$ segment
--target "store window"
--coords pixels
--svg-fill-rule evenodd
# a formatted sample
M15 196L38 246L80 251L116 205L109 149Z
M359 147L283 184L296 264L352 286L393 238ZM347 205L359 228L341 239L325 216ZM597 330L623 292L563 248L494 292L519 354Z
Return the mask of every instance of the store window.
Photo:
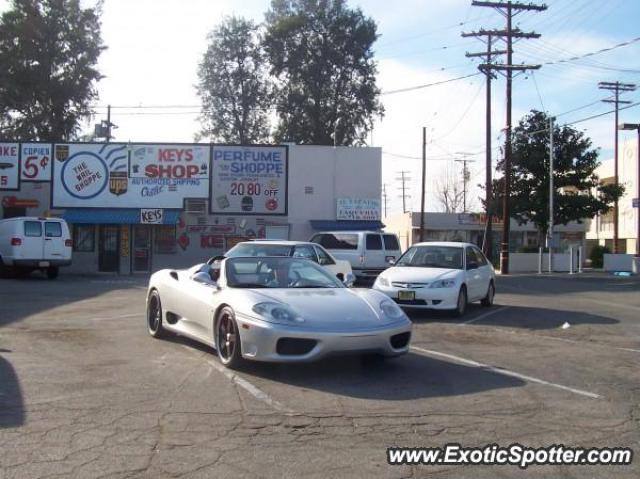
M176 253L176 227L171 225L164 225L155 227L154 244L154 252L161 254L171 254Z
M94 252L95 248L95 225L73 225L73 251L78 252Z

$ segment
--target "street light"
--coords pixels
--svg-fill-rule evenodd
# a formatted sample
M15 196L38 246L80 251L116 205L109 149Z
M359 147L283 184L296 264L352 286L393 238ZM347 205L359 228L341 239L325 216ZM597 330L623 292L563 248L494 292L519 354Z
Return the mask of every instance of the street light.
M624 123L617 127L621 130L636 130L638 134L638 157L637 180L636 189L637 187L637 195L634 201L634 205L637 210L637 222L636 245L636 256L640 258L640 204L637 203L640 202L640 123Z

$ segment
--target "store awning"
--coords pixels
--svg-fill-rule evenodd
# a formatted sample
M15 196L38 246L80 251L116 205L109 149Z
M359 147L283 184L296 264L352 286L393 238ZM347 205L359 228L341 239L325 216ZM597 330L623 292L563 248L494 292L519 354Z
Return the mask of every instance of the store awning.
M63 217L68 223L77 224L140 224L140 209L111 209L89 208L71 208L65 210ZM178 222L179 210L163 210L163 224L169 224L173 225Z
M357 220L353 221L347 220L309 220L313 229L321 231L339 231L362 230L382 230L385 226L380 220Z

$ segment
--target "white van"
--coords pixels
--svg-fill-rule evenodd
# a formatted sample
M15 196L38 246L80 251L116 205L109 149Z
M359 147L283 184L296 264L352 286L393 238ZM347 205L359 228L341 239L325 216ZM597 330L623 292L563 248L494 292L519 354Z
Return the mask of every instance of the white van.
M51 280L58 276L59 266L71 265L72 243L68 226L64 220L57 218L27 217L17 217L8 219L0 220L0 269L7 269L26 274L37 269L44 271Z
M385 233L374 231L334 231L317 233L313 236L310 241L321 245L332 254L335 258L349 261L357 278L363 280L373 280L384 270L390 266L390 262L398 260L401 255L400 245L397 235L390 233Z

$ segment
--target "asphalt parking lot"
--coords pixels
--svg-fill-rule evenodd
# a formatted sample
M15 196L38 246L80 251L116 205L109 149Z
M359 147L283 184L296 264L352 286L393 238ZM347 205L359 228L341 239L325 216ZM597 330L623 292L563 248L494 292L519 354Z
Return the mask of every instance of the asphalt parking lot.
M488 309L474 305L461 320L434 313L410 314L415 324L410 355L377 363L354 358L335 358L304 365L249 364L236 374L221 368L213 350L181 337L155 341L146 334L144 316L145 278L60 276L55 282L34 276L23 280L0 280L0 478L81 477L180 477L189 478L256 477L277 478L378 477L551 478L640 477L640 458L629 466L535 466L523 471L513 466L387 466L387 446L440 446L454 441L466 446L519 443L531 446L625 446L640 451L640 279L606 276L601 274L499 277L495 307Z

